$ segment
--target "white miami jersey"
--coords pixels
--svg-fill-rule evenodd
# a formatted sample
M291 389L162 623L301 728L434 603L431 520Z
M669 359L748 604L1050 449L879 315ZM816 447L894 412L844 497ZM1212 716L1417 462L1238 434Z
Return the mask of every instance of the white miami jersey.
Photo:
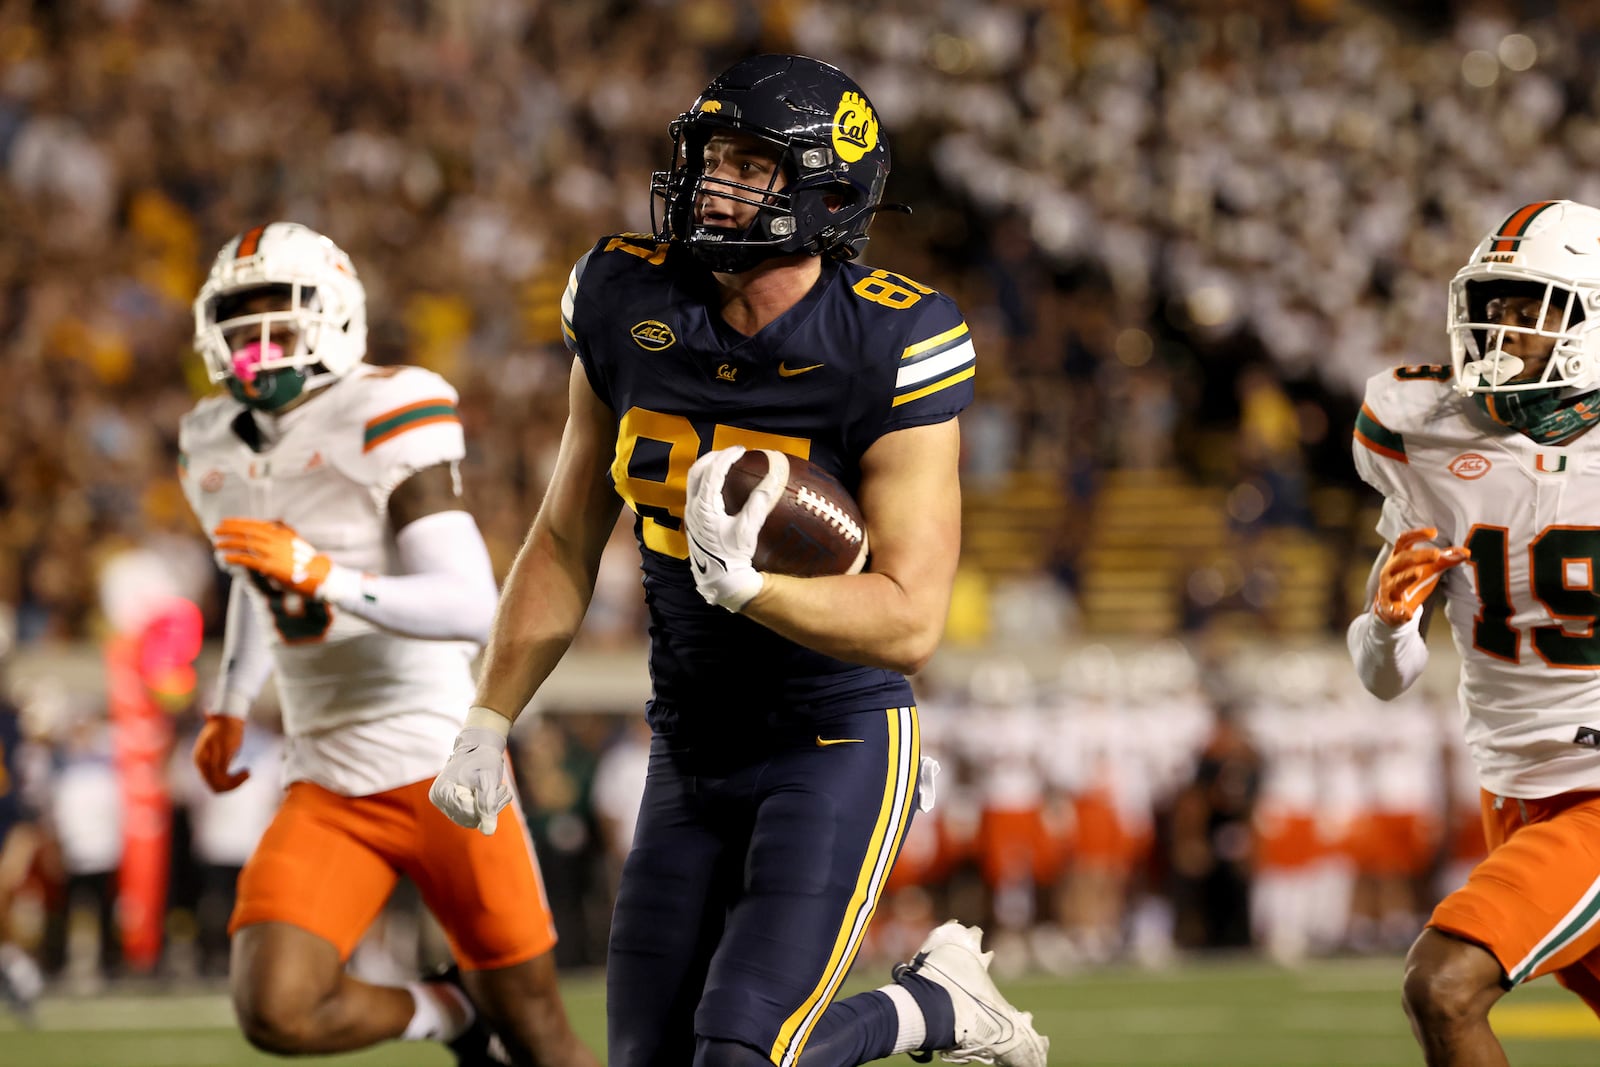
M1499 795L1529 799L1600 787L1600 602L1595 571L1600 567L1600 433L1585 434L1564 447L1542 445L1490 419L1452 390L1449 367L1424 365L1385 371L1369 379L1352 446L1357 470L1385 498L1378 530L1391 544L1406 529L1436 526L1438 545L1466 545L1472 558L1444 574L1445 611L1462 661L1459 695L1466 715L1466 738L1484 788Z
M276 421L276 441L265 443L249 410L227 395L208 397L183 419L180 431L180 474L186 497L208 536L225 517L282 520L335 563L378 575L398 572L397 549L386 511L392 489L418 470L464 458L464 438L456 410L457 393L443 378L422 368L357 366L351 373ZM331 606L288 593L267 580L236 569L272 648L286 736L286 780L308 779L343 795L369 795L434 775L473 698L473 644L401 637Z

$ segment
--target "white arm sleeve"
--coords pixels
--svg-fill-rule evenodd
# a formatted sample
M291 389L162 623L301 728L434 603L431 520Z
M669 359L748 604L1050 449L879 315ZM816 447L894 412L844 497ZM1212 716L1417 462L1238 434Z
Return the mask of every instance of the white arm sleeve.
M1359 677L1368 691L1383 700L1392 700L1408 689L1422 673L1428 661L1428 650L1420 632L1423 611L1418 610L1409 621L1398 627L1391 627L1369 611L1355 618L1347 629L1347 644Z
M439 640L465 640L483 644L487 639L498 595L488 551L473 517L465 511L453 510L428 514L408 524L395 535L402 573L395 575L372 575L335 565L321 590L324 599L335 607L402 636Z
M259 694L273 668L270 646L244 586L248 579L236 570L229 595L226 616L223 648L215 696L211 712L246 719L251 706Z

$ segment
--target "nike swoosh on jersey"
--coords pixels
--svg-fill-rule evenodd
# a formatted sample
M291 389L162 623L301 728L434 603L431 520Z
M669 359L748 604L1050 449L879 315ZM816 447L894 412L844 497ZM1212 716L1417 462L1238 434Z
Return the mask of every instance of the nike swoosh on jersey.
M816 740L817 747L826 747L834 745L856 743L864 743L864 739L842 738L832 739L828 739L818 736Z
M803 374L813 370L820 368L826 364L819 363L802 367L789 368L785 362L780 362L778 369L778 374L782 377L791 377Z

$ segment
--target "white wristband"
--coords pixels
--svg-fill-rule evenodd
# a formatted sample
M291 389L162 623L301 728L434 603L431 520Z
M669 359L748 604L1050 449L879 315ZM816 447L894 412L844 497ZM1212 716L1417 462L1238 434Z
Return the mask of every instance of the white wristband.
M463 724L463 728L477 728L491 731L503 738L507 737L512 724L511 720L497 711L480 705L473 705L469 709Z
M252 698L247 694L231 689L227 689L219 696L214 707L209 710L213 713L239 719L247 719L253 702Z
M359 605L363 599L362 584L366 576L363 571L337 564L332 564L318 591L318 595L325 602L343 610L351 610L351 605Z

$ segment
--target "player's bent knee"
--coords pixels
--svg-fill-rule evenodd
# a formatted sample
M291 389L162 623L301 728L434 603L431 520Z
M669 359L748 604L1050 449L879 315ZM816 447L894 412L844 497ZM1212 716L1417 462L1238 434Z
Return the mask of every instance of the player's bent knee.
M230 967L230 987L235 1012L247 1041L260 1050L282 1054L309 1051L318 1036L319 1010L338 990L343 972L336 949L328 942L284 924L268 923L244 927L234 937Z
M1448 1027L1483 1018L1503 993L1501 968L1494 956L1479 945L1428 928L1418 939L1407 956L1402 998L1405 1011L1417 1025L1426 1028Z
M291 1054L308 1048L312 1035L310 1030L311 1013L285 999L236 992L234 999L235 1012L242 1032L247 1041L258 1050L279 1055Z
M718 1039L700 1038L697 1042L693 1067L771 1067L771 1059L746 1044Z
M269 972L248 978L235 977L232 991L233 1006L243 1034L252 1046L269 1053L286 1054L310 1050L316 1037L317 1009L324 996L323 992L303 975L296 982L296 976L279 972Z

